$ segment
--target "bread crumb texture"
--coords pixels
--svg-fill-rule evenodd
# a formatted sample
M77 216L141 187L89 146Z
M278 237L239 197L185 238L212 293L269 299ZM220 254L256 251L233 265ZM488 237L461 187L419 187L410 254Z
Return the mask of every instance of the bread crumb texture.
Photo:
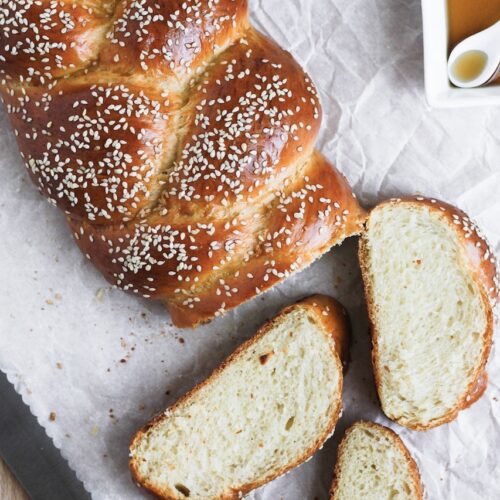
M358 422L349 429L340 446L339 457L336 469L336 478L332 489L331 500L415 500L423 498L418 472L416 465L402 442L396 434L382 426L366 422Z
M374 325L375 367L378 378L378 389L384 411L389 417L409 426L429 426L456 408L469 390L471 382L476 379L483 367L489 344L488 332L489 304L469 260L460 227L450 222L443 211L432 210L425 205L403 203L382 205L371 213L365 240L367 255L365 279L368 283L372 321Z
M239 490L246 491L269 480L310 456L332 431L332 425L340 408L340 396L342 384L341 365L334 351L333 338L307 308L298 307L291 309L271 324L264 334L246 346L208 380L166 412L164 417L137 435L131 446L131 467L143 484L166 498L236 498Z

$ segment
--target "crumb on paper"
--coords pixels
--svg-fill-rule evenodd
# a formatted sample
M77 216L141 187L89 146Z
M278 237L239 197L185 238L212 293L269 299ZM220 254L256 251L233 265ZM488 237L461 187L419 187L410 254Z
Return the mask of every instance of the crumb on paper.
M56 362L56 368L58 369L62 369L63 367L62 363L58 362Z
M56 420L56 413L54 412L50 412L49 417L49 421L53 422L54 421Z
M49 305L53 305L55 304L54 300L60 301L62 298L62 294L57 292L55 293L54 293L52 288L49 288L49 291L52 295L53 293L53 298L49 298L45 300L45 303Z
M95 294L97 301L101 302L103 301L106 290L105 288L101 287L102 288L98 288Z

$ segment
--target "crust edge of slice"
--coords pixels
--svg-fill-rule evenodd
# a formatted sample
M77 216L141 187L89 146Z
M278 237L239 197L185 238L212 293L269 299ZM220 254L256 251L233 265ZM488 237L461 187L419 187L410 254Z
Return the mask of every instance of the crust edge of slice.
M369 214L365 224L366 228L359 241L358 258L360 265L370 325L372 340L372 362L377 393L383 410L387 417L405 427L419 431L424 431L444 424L453 421L461 411L468 408L478 400L486 390L488 377L486 367L490 353L493 340L494 315L493 310L499 299L499 285L496 260L490 246L478 228L469 218L466 213L454 206L439 200L417 196L412 197L394 198L385 201L375 206ZM484 333L485 345L481 361L465 392L461 396L454 407L440 417L426 423L414 422L392 415L384 407L384 402L380 396L381 380L380 370L377 365L378 355L378 341L379 333L376 323L376 309L372 284L369 276L368 259L369 250L367 236L371 213L374 210L401 203L416 207L425 206L435 213L439 213L454 228L469 263L469 268L480 291L487 316L487 325ZM465 233L460 231L462 224L454 221L467 221L469 236L465 238Z
M346 431L339 445L336 463L334 470L334 477L330 491L330 500L336 500L335 493L338 487L341 470L347 445L347 440L351 432L358 426L365 426L385 434L402 453L408 465L411 479L417 493L416 500L423 500L424 496L424 490L421 481L420 473L416 462L406 446L398 434L389 428L370 421L360 420L351 425Z
M219 377L223 370L270 330L287 314L296 308L306 308L315 318L320 325L326 337L331 337L332 341L331 346L333 358L338 367L340 376L338 386L335 391L338 395L338 403L330 418L329 424L325 432L317 438L315 442L299 456L284 467L274 471L254 482L232 488L217 498L231 500L240 498L245 494L277 478L311 458L324 444L327 439L332 435L342 410L343 374L347 366L347 360L350 331L350 322L345 308L337 300L325 295L313 295L284 308L272 319L268 321L248 340L241 345L220 364L207 378L185 394L166 410L172 412L191 398L195 397L199 389L208 385ZM145 434L148 430L167 418L164 411L151 420L134 435L130 444L129 466L133 481L157 497L166 500L178 500L178 496L174 491L162 489L142 478L135 463L132 451L135 445Z

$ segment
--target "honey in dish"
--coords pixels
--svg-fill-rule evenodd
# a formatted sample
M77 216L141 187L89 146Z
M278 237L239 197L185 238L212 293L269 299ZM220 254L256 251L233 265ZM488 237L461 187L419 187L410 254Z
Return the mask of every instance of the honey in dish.
M457 58L452 67L452 71L457 79L463 82L470 82L479 76L486 66L488 58L486 53L478 50L472 50L466 52Z
M491 26L500 20L500 0L448 0L449 38L449 52L460 42L464 39Z
M488 28L500 20L500 0L447 0L448 4L449 53L456 45L466 38L481 31ZM486 55L480 51L469 51L474 54L466 53L460 59L456 61L452 69L454 71L457 78L465 82L470 81L477 77L486 64L487 60ZM500 77L496 77L491 83L500 83Z

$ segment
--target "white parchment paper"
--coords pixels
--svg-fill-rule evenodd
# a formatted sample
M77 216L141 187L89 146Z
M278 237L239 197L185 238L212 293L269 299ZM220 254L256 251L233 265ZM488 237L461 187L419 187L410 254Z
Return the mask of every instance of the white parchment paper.
M336 445L346 426L360 417L388 424L399 432L419 464L428 499L487 500L500 499L500 353L494 348L489 366L490 382L486 395L453 423L425 433L410 432L385 420L376 401L370 363L368 327L356 255L357 242L352 239L282 285L211 324L188 332L173 328L163 308L109 288L105 281L84 259L72 241L61 214L42 199L28 180L3 109L0 113L0 167L2 182L0 189L0 368L6 373L95 499L141 499L144 494L131 483L127 467L128 441L137 428L210 373L222 359L284 305L311 293L328 293L338 298L349 310L354 327L351 365L345 382L345 411L332 440L309 462L249 496L264 500L301 500L326 499L332 475ZM480 223L496 250L500 251L500 108L431 111L424 101L420 1L414 0L252 0L252 21L295 55L313 77L320 90L325 114L319 147L346 174L364 205L395 195L420 193L458 204Z

